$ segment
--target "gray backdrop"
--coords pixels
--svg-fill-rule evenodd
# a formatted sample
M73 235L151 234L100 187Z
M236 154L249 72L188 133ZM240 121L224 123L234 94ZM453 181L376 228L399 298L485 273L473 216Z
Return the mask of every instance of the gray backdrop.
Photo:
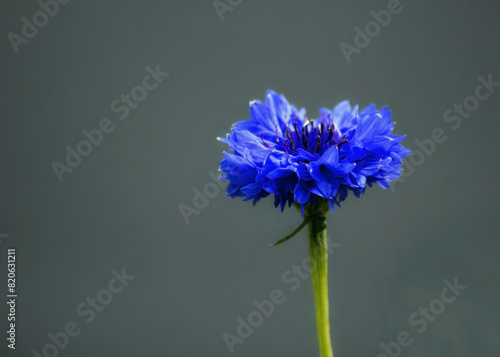
M364 105L390 106L398 134L407 134L406 146L418 152L407 160L406 180L395 183L393 190L371 189L360 199L350 198L327 220L334 247L329 266L332 335L336 356L497 356L499 348L498 221L498 148L500 90L497 82L486 87L480 80L500 82L498 2L490 1L401 1L399 7L386 1L211 1L73 1L56 6L32 1L6 1L1 12L1 122L0 249L2 356L231 356L267 356L318 356L311 281L306 272L297 270L308 254L305 231L279 248L268 246L292 231L300 222L300 215L292 209L279 213L270 197L254 207L249 203L225 198L212 179L226 146L216 141L236 121L248 118L248 101L263 98L268 87L286 95L290 102L307 109L310 117L344 99ZM16 350L8 348L7 248L16 248ZM275 304L268 317L259 313L253 302L269 299L275 289L282 292L281 304ZM84 153L79 161L74 155L66 163L67 147ZM255 327L236 329L250 314ZM196 189L208 196L193 202ZM460 287L442 291L456 279ZM85 129L96 144L85 143ZM192 214L185 220L180 207ZM448 111L461 110L463 119ZM372 37L362 38L354 27ZM345 56L340 44L353 52ZM388 8L396 13L384 18ZM376 15L385 26L374 23Z

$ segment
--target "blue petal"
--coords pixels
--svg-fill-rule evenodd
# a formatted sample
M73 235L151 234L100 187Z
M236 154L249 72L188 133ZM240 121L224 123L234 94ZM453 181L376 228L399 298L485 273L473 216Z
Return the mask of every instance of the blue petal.
M336 164L338 161L339 156L338 155L338 150L336 146L332 146L332 147L325 151L321 157L318 161L319 164Z
M291 116L291 109L289 103L283 95L277 95L273 90L268 90L266 96L266 105L269 110L271 122L278 128L278 132L281 136L286 127Z

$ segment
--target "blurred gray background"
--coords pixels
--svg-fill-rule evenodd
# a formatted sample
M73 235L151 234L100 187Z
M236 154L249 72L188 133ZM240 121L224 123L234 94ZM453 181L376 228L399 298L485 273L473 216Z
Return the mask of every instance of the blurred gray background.
M281 277L295 265L300 265L307 256L306 232L277 248L268 246L292 231L302 220L293 208L280 213L270 197L254 207L248 202L223 197L222 190L185 222L178 205L193 206L194 190L214 189L210 172L216 173L225 145L216 141L236 121L249 118L248 104L251 99L262 99L270 87L315 117L320 109L346 99L361 105L390 106L398 134L407 134L406 147L421 151L414 141L428 139L435 128L441 128L448 138L420 161L412 174L394 186L395 190L370 189L361 199L349 198L328 220L330 237L338 246L330 257L329 272L332 332L335 356L384 356L381 343L389 344L406 330L414 341L395 356L497 356L499 348L499 222L498 153L500 86L460 123L443 121L443 114L475 93L479 75L500 82L498 3L491 1L401 1L402 10L348 63L339 46L342 41L354 46L355 26L363 29L377 11L387 9L387 1L221 1L226 10L220 17L212 1L72 1L59 7L34 36L12 46L12 33L22 37L24 16L30 22L41 7L36 1L5 1L1 14L0 161L3 169L0 178L0 296L1 356L231 356L222 334L237 335L238 317L245 319L256 309L252 301L269 299L271 292L279 288L287 299L241 343L234 345L233 356L318 356L311 278L305 277L296 291ZM81 163L58 179L51 164L55 161L66 165L66 145L76 150L85 130L97 129L103 117L110 119L114 127ZM408 322L411 315L441 296L445 279L456 279L468 288L420 333ZM16 351L7 348L7 250L10 246L17 249ZM135 96L147 95L122 121L110 105L142 83L149 66L171 74L148 92L135 88ZM109 293L121 285L112 278L124 269L130 279L119 293ZM80 333L66 338L59 333L68 325ZM59 336L60 348L54 349L50 336ZM34 20L43 25L43 15Z

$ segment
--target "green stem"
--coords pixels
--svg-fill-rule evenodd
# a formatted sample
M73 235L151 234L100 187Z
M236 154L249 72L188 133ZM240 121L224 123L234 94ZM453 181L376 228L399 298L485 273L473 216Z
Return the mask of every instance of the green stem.
M320 355L322 357L333 357L330 334L329 317L328 286L327 272L328 272L327 264L328 256L327 243L326 226L325 222L327 213L320 210L315 210L315 212L311 212L311 219L309 223L309 253L310 257L316 314L316 318Z

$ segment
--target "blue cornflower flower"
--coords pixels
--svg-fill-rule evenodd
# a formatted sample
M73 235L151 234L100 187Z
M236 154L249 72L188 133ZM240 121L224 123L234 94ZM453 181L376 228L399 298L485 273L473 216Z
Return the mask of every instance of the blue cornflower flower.
M272 194L275 198L275 204L283 211L286 204L299 206L305 221L290 234L274 245L284 243L308 225L308 243L316 310L316 318L319 348L322 357L333 357L330 334L329 316L326 219L328 211L333 211L335 205L346 199L351 190L357 197L375 182L385 189L389 188L389 182L401 176L402 159L411 153L400 144L406 137L392 134L394 124L391 120L391 112L385 107L378 111L373 104L359 112L357 105L352 109L348 101L341 102L331 110L321 108L319 118L308 120L304 110L289 104L284 96L269 90L266 94L265 104L259 101L250 102L250 120L237 122L226 137L218 139L228 144L231 153L225 153L219 168L224 173L221 177L229 181L227 195L231 197L242 197L246 200L253 200L254 204L262 198Z
M229 181L227 195L231 197L241 197L254 203L271 194L275 195L275 206L281 206L282 212L287 203L300 205L303 215L305 206L309 203L313 206L320 197L326 199L332 212L335 205L346 199L351 190L357 197L375 182L385 189L389 188L389 183L401 175L402 159L411 153L400 144L406 137L392 134L394 124L391 120L391 112L385 107L378 111L373 104L358 113L358 105L352 109L348 101L341 102L331 110L321 109L319 118L309 121L305 115L305 109L298 110L294 105L290 105L284 96L268 90L266 94L265 103L254 101L250 103L250 120L236 122L227 137L218 139L228 144L231 153L224 152L225 157L220 164L220 170L224 173L221 177Z

